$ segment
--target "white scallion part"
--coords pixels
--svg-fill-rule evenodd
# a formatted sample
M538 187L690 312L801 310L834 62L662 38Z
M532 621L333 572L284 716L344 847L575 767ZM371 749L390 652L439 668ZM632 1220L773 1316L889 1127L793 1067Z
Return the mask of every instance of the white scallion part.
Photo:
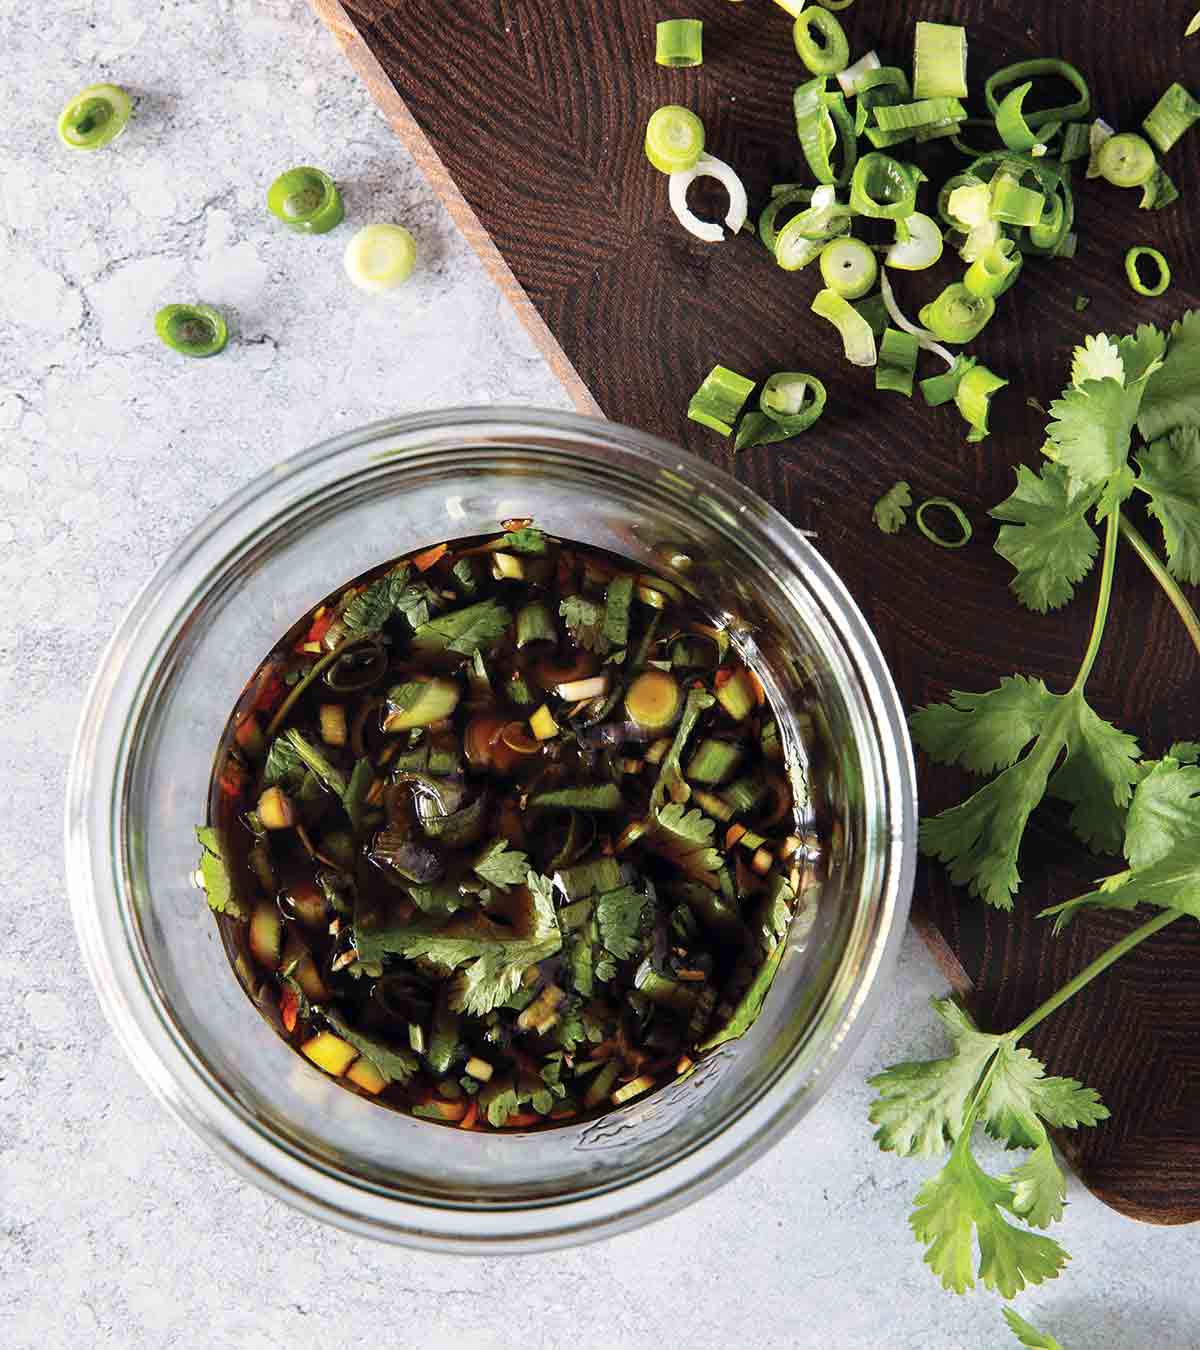
M903 220L910 236L905 240L896 242L889 249L884 258L885 265L903 270L922 270L938 262L943 250L943 238L941 229L931 217L923 213L914 212Z
M953 368L957 360L946 348L936 341L935 335L928 330L912 323L901 312L897 304L886 272L881 272L880 279L882 297L889 316L896 327L917 337L919 345L922 349L931 351L945 360L949 368Z
M669 174L669 195L671 207L680 223L694 236L706 242L721 242L725 236L720 224L702 221L692 213L687 204L687 192L692 182L701 177L714 178L724 186L731 200L725 219L725 226L733 234L739 233L749 212L746 190L736 172L724 162L707 154L701 154L696 164L690 169Z
M991 195L990 184L979 183L960 186L951 192L946 205L947 212L968 229L984 225L990 221Z
M555 693L562 699L572 703L602 697L607 694L609 681L606 673L597 676L563 683L556 687Z
M1099 153L1102 147L1115 133L1114 128L1101 118L1095 118L1089 130L1089 143L1090 157L1085 176L1090 179L1101 176L1101 171L1099 165Z
M837 79L844 95L851 97L856 95L862 78L866 73L879 69L882 65L880 59L876 52L872 50L856 62L837 74Z
M416 246L412 234L402 226L391 224L371 224L360 229L348 242L344 255L344 268L350 280L360 289L370 292L381 292L391 289L405 281L411 273L415 262Z

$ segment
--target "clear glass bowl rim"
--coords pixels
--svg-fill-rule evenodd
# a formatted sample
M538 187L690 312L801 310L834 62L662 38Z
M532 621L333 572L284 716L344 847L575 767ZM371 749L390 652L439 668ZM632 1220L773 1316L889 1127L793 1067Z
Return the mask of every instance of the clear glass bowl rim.
M463 407L382 420L317 443L248 482L184 538L133 599L100 660L81 713L66 790L65 841L68 893L80 947L103 1010L131 1061L158 1098L238 1173L307 1214L365 1236L431 1250L484 1254L549 1249L610 1236L680 1209L736 1175L781 1138L817 1100L859 1040L882 995L907 919L915 869L917 806L914 766L904 713L881 652L862 614L829 564L779 512L725 472L655 436L615 423L559 411L500 407ZM346 480L346 462L374 444L401 462L405 453L429 455L423 438L448 436L458 441L447 453L470 453L471 441L505 445L542 436L570 439L570 456L595 465L616 454L643 472L689 476L719 508L753 522L782 560L820 592L863 682L859 693L879 731L882 770L888 793L883 888L851 976L842 982L836 1015L825 1020L801 1081L783 1074L732 1125L688 1155L599 1196L464 1214L386 1197L300 1158L282 1145L213 1080L187 1046L171 1033L132 936L118 855L123 834L123 747L154 685L162 638L199 600L223 563L242 550L248 537L271 530L271 502L284 506L294 480L318 474L325 489ZM207 568L182 606L174 595L202 560ZM143 669L132 670L128 654L154 642L154 656Z

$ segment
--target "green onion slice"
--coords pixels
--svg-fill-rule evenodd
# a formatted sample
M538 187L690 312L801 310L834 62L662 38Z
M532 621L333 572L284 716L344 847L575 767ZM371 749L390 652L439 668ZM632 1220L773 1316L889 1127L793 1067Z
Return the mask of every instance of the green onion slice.
M991 195L990 216L994 220L1019 226L1037 225L1041 220L1046 206L1046 194L1022 186L1010 172L999 170L991 183Z
M940 547L948 549L957 549L967 545L973 534L973 527L963 511L955 502L943 497L929 498L917 508L915 519L917 526L925 537ZM930 509L943 509L952 515L960 531L960 537L956 539L941 536L926 523L924 516Z
M1185 38L1193 36L1200 31L1200 10L1192 18L1187 27L1184 34Z
M416 257L416 245L412 234L402 225L379 223L362 227L348 242L343 259L344 268L350 280L361 290L377 293L392 289L407 280L413 269Z
M956 406L970 428L967 438L969 443L978 443L989 435L988 420L991 398L1000 389L1007 386L1008 381L996 375L985 366L976 365L962 375L954 395Z
M789 437L799 434L813 425L824 412L828 394L823 383L816 376L803 372L779 372L769 377L759 396L759 410Z
M824 246L820 256L820 271L827 287L849 300L861 299L871 290L878 276L878 265L874 251L863 241L848 237L833 240Z
M952 118L916 128L914 132L914 138L918 144L926 143L932 140L956 137L962 126L962 120Z
M939 97L966 98L968 94L966 78L967 52L966 32L963 27L923 21L919 21L916 26L914 53L914 92L918 99Z
M971 265L963 277L963 285L971 295L982 298L995 298L1006 289L1012 272L1020 266L1021 255L1017 252L1011 240L1003 240L984 251Z
M880 275L881 294L887 313L893 323L900 329L917 337L919 345L923 350L931 351L945 361L948 367L953 369L962 358L957 358L946 348L937 342L935 335L927 329L912 323L900 310L895 298L886 270Z
M690 400L687 411L688 418L728 436L732 431L732 427L754 387L754 382L723 366L716 364Z
M822 185L813 192L810 206L787 222L775 235L773 249L776 261L783 270L793 271L801 269L819 256L825 244L833 237L848 234L852 218L851 209L836 200L836 189L829 185Z
M1152 177L1143 187L1143 196L1139 205L1139 209L1161 209L1178 200L1179 193L1174 183L1159 165Z
M85 88L66 104L59 117L57 127L61 143L71 149L89 151L98 149L112 142L127 126L132 108L130 97L121 87L113 84L99 83Z
M1062 123L1087 116L1091 106L1090 92L1086 81L1078 70L1067 62L1056 58L1041 58L1013 64L992 74L985 83L985 98L988 110L993 118L997 118L1000 110L998 91L1031 77L1058 76L1070 85L1077 94L1076 100L1064 105L1031 113L1024 118L1028 127L1035 130L1051 123Z
M1058 157L1061 163L1069 163L1090 154L1090 128L1086 122L1073 122L1065 127Z
M1090 179L1101 176L1099 161L1099 154L1104 145L1115 135L1115 129L1102 118L1097 118L1091 124L1089 130L1089 161L1085 175Z
M910 103L877 106L873 109L876 124L885 131L913 130L917 131L957 124L966 114L966 110L958 98L938 97Z
M796 186L786 186L781 191L773 187L771 200L759 215L757 227L760 240L769 249L774 251L778 232L776 222L781 212L793 206L801 205L806 206L812 201L814 193L812 189Z
M833 75L845 70L849 62L849 43L842 25L827 9L810 5L798 15L793 26L793 40L796 51L805 66L815 75Z
M714 178L724 186L729 196L729 207L725 219L725 227L735 236L746 222L748 207L746 190L737 174L729 165L713 156L703 153L691 168L674 172L669 175L669 196L671 207L680 223L694 236L706 242L721 242L725 236L721 224L702 221L691 212L687 205L687 191L693 181L701 177Z
M977 364L976 359L960 355L952 364L950 369L937 376L930 377L920 382L921 391L926 404L931 407L941 406L955 398L960 384L965 377Z
M222 351L227 341L227 327L225 319L217 309L204 304L171 304L160 309L155 317L155 332L164 344L180 354L191 357L209 357Z
M1167 153L1200 117L1200 105L1185 87L1175 81L1163 94L1143 122L1143 128L1160 152Z
M841 93L828 91L826 76L819 76L795 89L793 97L793 107L798 138L810 169L820 183L844 185L850 180L858 155L854 123ZM841 168L836 171L831 157L835 149L840 149Z
M885 331L879 347L879 359L876 369L875 384L876 390L900 392L906 397L912 396L919 346L917 335L889 327Z
M960 344L968 342L978 335L994 315L995 301L988 296L976 296L961 283L951 283L931 302L922 308L919 315L920 321L942 342Z
M1065 202L1059 194L1046 197L1042 215L1037 223L1029 227L1028 240L1033 249L1039 252L1054 254L1058 252L1061 242L1066 237L1068 224Z
M841 335L845 357L853 364L861 366L872 366L876 364L877 354L874 334L869 323L844 297L829 289L823 289L812 300L811 309L813 313L831 322Z
M1151 179L1157 166L1157 160L1153 148L1144 138L1134 133L1120 133L1107 138L1099 149L1097 163L1100 176L1116 187L1129 188L1141 186Z
M882 68L878 54L873 50L867 53L856 62L837 73L837 78L843 94L848 98L856 96L865 85L865 81L870 74Z
M702 43L703 21L698 19L672 19L658 22L656 26L656 64L668 67L692 67L701 65L703 61Z
M855 309L868 324L877 340L881 339L888 325L889 318L886 305L881 292L876 294L852 303Z
M1061 128L1061 123L1054 122L1043 124L1039 131L1031 128L1023 113L1023 102L1034 86L1031 80L1011 89L999 106L996 116L996 126L998 134L1008 148L1016 152L1037 151L1039 146L1044 153L1046 141Z
M896 224L906 227L908 237L902 240L899 236L884 255L885 266L910 271L922 270L935 264L941 257L944 244L942 232L937 223L927 214L914 212Z
M1129 249L1125 257L1125 271L1131 286L1140 295L1147 297L1156 297L1164 293L1171 283L1171 271L1165 256L1157 249L1147 246L1137 246ZM1143 258L1148 259L1157 270L1156 280L1148 286L1142 279L1137 265Z
M881 66L866 72L856 80L856 95L855 134L860 135L866 130L873 110L880 106L890 106L907 102L911 99L911 91L907 74L901 68ZM902 140L909 138L905 133L886 133L873 126L868 132L872 139L876 136L887 138L894 136Z
M668 174L693 168L704 150L705 130L702 121L690 110L677 105L666 105L657 109L648 120L645 137L645 153L651 164L660 172Z
M880 152L869 152L856 165L851 181L850 205L853 211L864 216L897 220L909 217L915 210L919 170Z
M968 231L990 220L990 187L984 180L971 173L961 173L950 178L943 184L938 197L938 211L943 221L953 229Z
M267 202L270 212L295 232L309 234L321 234L329 231L342 221L344 212L341 196L334 181L321 170L311 166L298 166L285 172L275 179L268 191Z

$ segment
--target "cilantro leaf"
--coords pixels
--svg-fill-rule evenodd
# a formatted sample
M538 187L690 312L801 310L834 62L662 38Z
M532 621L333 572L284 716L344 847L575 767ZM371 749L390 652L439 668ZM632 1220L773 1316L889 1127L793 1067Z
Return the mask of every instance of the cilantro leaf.
M506 893L512 886L521 884L529 869L528 854L512 848L507 838L498 837L490 843L476 859L472 866L474 873Z
M1128 813L1124 851L1132 869L1146 867L1167 855L1176 843L1200 834L1200 767L1181 764L1177 759L1167 757L1155 763L1136 788Z
M894 534L903 527L907 519L907 509L912 503L911 489L906 481L898 481L875 503L872 513L872 518L877 527L885 534Z
M1110 378L1124 386L1126 379L1126 371L1117 343L1105 333L1086 335L1082 345L1074 349L1071 370L1071 384L1078 389L1089 381L1100 381Z
M955 691L949 703L922 708L909 720L917 743L943 762L959 762L970 768L1007 764L1003 771L967 800L921 822L920 846L947 864L952 879L999 908L1009 909L1019 882L1017 855L1029 815L1047 793L1072 803L1071 827L1094 849L1119 847L1126 808L1138 775L1135 763L1139 752L1136 740L1098 717L1087 704L1079 688L1062 695L1051 694L1040 680L1012 677L991 694L982 696ZM1022 759L1013 758L1033 734L1033 745Z
M495 600L489 599L443 615L422 624L415 629L413 644L426 651L447 651L470 657L476 650L489 645L502 636L511 624L511 615L508 609Z
M199 865L200 879L210 908L215 912L237 919L248 919L247 913L234 896L232 882L225 862L221 853L219 836L214 828L207 826L196 826L195 833L202 850Z
M599 655L605 655L610 649L610 645L602 630L604 625L605 607L582 596L576 595L564 598L560 603L559 612L576 644L585 649Z
M404 1084L416 1073L419 1066L417 1056L411 1051L390 1046L384 1042L358 1031L347 1023L332 1009L320 1007L315 1009L341 1038L349 1043L371 1062L386 1081Z
M349 786L345 775L333 766L325 755L310 743L298 729L292 728L282 734L272 746L272 754L280 740L290 748L289 763L293 756L327 788L344 801Z
M1173 576L1192 584L1200 583L1200 426L1179 427L1141 451L1137 458L1140 473L1135 485L1150 497L1149 509L1161 525L1166 546L1169 570Z
M281 734L272 741L264 766L263 779L266 786L279 786L289 792L298 792L302 786L308 771L306 766L295 746L287 734Z
M1151 443L1178 426L1200 426L1200 310L1190 310L1171 326L1169 343L1162 366L1148 378L1138 417L1138 428L1144 440Z
M643 931L647 906L647 897L631 885L603 894L596 900L595 913L600 940L607 951L620 961L640 953L643 945Z
M1094 1090L1071 1078L1048 1075L1043 1064L1027 1050L1016 1046L1010 1035L994 1037L996 1055L981 1102L980 1115L988 1134L1012 1147L1039 1148L1046 1138L1042 1122L1054 1128L1074 1128L1080 1125L1092 1126L1109 1117L1109 1112Z
M985 1286L1010 1299L1026 1287L1056 1277L1069 1258L1056 1241L1010 1224L1000 1211L1012 1207L1014 1191L1009 1181L986 1175L974 1158L969 1148L970 1131L962 1131L943 1170L921 1187L909 1222L917 1239L926 1246L925 1260L946 1288L961 1294L975 1285L974 1241L977 1237L979 1250L978 1277Z
M1002 1311L1007 1324L1023 1346L1030 1350L1064 1350L1055 1338L1039 1331L1009 1307L1005 1307Z
M1049 1140L1045 1138L1022 1163L1004 1177L1012 1187L1011 1211L1032 1226L1044 1229L1052 1223L1062 1221L1066 1196L1066 1180L1054 1157Z
M684 804L671 803L656 811L653 818L653 827L645 842L648 847L674 860L690 875L718 872L723 862L722 856L713 844L714 822L697 808L689 810Z
M500 546L506 550L527 555L544 555L547 550L547 535L541 530L531 526L514 531L506 532L499 541Z
M1102 485L1126 465L1132 433L1144 387L1140 383L1128 389L1114 377L1088 381L1069 389L1049 407L1053 418L1048 427L1054 460L1063 465L1082 485Z
M1172 758L1183 764L1195 764L1200 763L1200 742L1192 741L1179 741L1172 744L1167 751L1167 757Z
M1006 522L999 531L994 550L1017 570L1010 587L1025 606L1040 613L1060 607L1073 597L1074 587L1091 570L1098 548L1098 538L1087 521L1087 512L1098 502L1099 490L1078 484L1060 464L1047 463L1039 474L1024 464L1017 467L1017 486L1010 497L989 512L993 518Z
M398 615L403 615L413 629L428 621L431 611L440 607L440 598L429 584L418 578L410 581L411 567L404 563L369 585L347 605L341 616L346 629L353 634L364 634L377 632Z
M1167 343L1166 335L1152 324L1139 324L1135 333L1121 338L1118 344L1127 385L1146 379L1161 367Z

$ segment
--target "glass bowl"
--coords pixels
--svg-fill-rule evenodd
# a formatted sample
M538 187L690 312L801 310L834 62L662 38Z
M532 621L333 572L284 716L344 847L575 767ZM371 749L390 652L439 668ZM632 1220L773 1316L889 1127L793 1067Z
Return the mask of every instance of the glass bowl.
M901 937L912 886L916 834L914 770L902 710L878 648L858 609L820 554L777 512L726 474L664 442L622 426L555 412L461 409L382 422L312 447L251 483L186 539L136 599L108 647L86 702L67 790L66 841L70 896L81 947L105 1011L133 1063L166 1105L242 1174L310 1214L376 1238L441 1250L485 1252L544 1249L612 1234L681 1207L734 1175L791 1128L823 1093L868 1020ZM822 843L775 982L751 1033L710 1053L691 1076L596 1119L530 1135L449 1130L387 1110L337 1086L283 1043L247 999L232 973L208 909L191 883L216 741L245 679L279 634L340 583L394 556L449 538L487 532L511 516L530 516L551 533L613 550L659 568L676 548L696 558L710 608L738 624L739 642L764 664L787 748L804 765L812 795L810 826Z

